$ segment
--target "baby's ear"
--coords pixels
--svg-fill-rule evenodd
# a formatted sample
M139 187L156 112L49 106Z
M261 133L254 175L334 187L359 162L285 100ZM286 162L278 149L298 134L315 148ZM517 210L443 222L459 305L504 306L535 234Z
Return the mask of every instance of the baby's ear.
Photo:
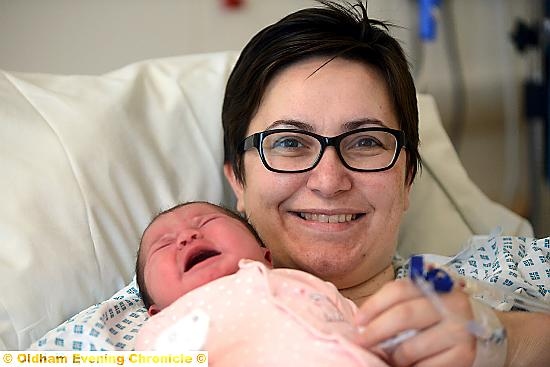
M269 265L273 266L272 262L272 258L270 250L266 248L262 248L262 249L264 252L264 258Z
M154 304L150 306L147 312L149 316L152 316L160 312L160 308L155 304Z

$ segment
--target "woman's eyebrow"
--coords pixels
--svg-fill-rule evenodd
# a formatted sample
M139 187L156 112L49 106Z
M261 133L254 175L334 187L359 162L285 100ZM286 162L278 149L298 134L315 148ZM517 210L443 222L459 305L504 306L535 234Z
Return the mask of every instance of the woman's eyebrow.
M269 125L265 130L269 130L279 128L295 128L301 130L309 131L311 132L314 130L312 126L312 125L309 124L301 121L289 119L290 120L279 120L275 121Z
M270 130L280 128L294 128L305 131L314 132L315 130L311 124L301 121L290 119L286 120L279 120L275 121L268 126L265 130ZM363 127L366 125L376 125L382 127L388 127L383 121L375 118L361 118L354 120L348 121L342 124L342 131L348 131Z
M343 124L344 130L348 131L363 127L366 125L377 125L383 127L388 127L385 123L378 119L374 118L363 118L359 119L346 122Z

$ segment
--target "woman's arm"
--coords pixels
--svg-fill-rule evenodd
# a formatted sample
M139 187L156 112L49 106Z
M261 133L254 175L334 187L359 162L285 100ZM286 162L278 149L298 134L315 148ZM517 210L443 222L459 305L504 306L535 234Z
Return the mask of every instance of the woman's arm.
M508 349L505 367L519 367L523 366L536 367L541 367L550 366L550 315L538 313L516 312L497 312L497 315L507 331L508 337Z

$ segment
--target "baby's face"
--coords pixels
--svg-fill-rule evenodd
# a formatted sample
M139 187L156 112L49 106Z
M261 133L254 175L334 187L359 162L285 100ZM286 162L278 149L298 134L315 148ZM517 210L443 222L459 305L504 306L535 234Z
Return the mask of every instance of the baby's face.
M265 249L260 247L255 237L243 223L225 213L218 207L205 203L192 203L163 214L156 218L146 230L143 236L141 246L141 257L144 264L143 274L146 287L155 304L150 312L156 312L168 306L181 296L192 290L213 280L237 272L239 260L245 258L269 263L265 259Z

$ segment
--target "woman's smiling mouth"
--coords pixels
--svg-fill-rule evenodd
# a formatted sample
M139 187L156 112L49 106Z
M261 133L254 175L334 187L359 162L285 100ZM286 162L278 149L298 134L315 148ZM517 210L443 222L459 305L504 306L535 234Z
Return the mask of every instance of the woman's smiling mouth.
M335 214L333 215L316 213L300 212L296 212L296 215L303 219L307 221L311 221L325 223L341 223L350 222L362 217L365 213L345 214Z

